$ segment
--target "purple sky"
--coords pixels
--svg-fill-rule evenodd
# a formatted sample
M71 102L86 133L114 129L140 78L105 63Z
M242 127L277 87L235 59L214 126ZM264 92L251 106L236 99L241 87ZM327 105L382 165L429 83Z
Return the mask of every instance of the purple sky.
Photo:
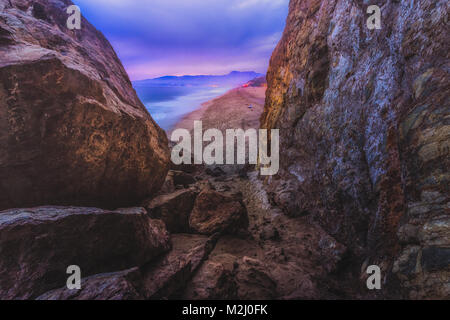
M204 74L224 74L234 70L243 71L251 70L262 73L266 72L271 53L281 36L287 14L289 0L74 0L80 6L82 14L109 39L122 61L132 80L137 80L167 75Z

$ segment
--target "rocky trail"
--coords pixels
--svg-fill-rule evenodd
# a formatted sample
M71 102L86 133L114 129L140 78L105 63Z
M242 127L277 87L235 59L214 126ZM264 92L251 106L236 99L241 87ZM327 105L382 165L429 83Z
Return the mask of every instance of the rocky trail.
M254 166L235 166L173 165L159 193L141 204L152 221L162 221L168 230L166 236L171 246L169 250L139 267L117 273L95 275L84 280L83 289L76 294L64 288L55 290L40 296L39 299L276 299L334 299L354 297L360 286L351 274L343 276L341 268L348 272L346 247L331 237L306 216L289 216L279 208L273 205ZM220 125L220 129L235 128L258 128L264 101L265 87L236 88L204 105L201 110L195 111L180 122L177 126L192 125L192 120L202 120L205 129ZM254 105L252 111L248 107L249 103Z
M272 204L256 172L227 173L219 167L185 166L170 171L160 193L155 197L142 203L142 207L119 209L113 212L91 208L61 207L45 207L7 210L0 214L1 241L3 249L15 250L21 253L16 260L2 260L4 269L11 270L8 278L2 277L4 287L11 286L10 290L1 292L2 298L73 299L322 299L353 298L359 294L359 283L349 271L346 247L339 243L306 217L290 217ZM75 260L83 272L92 276L83 277L81 290L70 290L66 287L54 289L65 282L63 268ZM18 272L19 265L22 270L31 270L31 275ZM30 247L24 248L28 242Z
M177 256L172 252L179 252L180 245L194 252L201 251L202 258L194 263L185 276L177 277L177 290L168 291L164 289L150 298L219 299L293 299L346 298L350 293L347 287L340 287L330 275L339 271L340 264L345 257L346 248L329 236L319 227L308 221L306 217L288 217L279 209L271 205L260 180L254 172L239 175L226 173L218 167L215 169L197 168L197 172L191 174L174 171L170 173L165 185L173 185L173 177L182 176L186 182L193 182L188 189L179 185L173 193L178 194L187 191L197 193L203 190L214 190L223 196L236 200L244 205L248 219L248 227L244 222L238 230L235 224L230 231L223 222L222 228L216 228L215 233L208 238L199 235L173 234L174 248L165 258L168 262L173 257L183 259L182 255ZM227 215L225 211L217 209L213 215ZM171 204L158 202L158 206L170 208ZM218 222L212 216L210 221L204 220L205 224ZM167 199L173 199L170 193L161 196ZM201 250L195 245L202 239ZM158 211L153 205L150 213ZM196 257L192 252L187 256ZM358 289L352 288L352 293ZM172 267L177 264L173 261Z
M44 240L34 244L36 258L52 253L51 259L58 258L59 265L53 265L53 270L39 269L33 273L48 277L67 261L79 261L83 270L94 274L82 279L82 290L70 290L65 287L36 295L62 281L57 279L52 284L37 278L33 282L28 278L21 280L24 288L16 292L10 290L11 297L23 297L42 299L274 299L294 299L345 298L350 293L337 287L330 275L337 271L346 251L345 247L338 243L317 226L307 221L305 217L289 217L271 205L258 177L253 171L244 177L235 174L229 175L219 168L209 171L202 167L194 168L194 172L185 167L190 173L174 170L170 171L164 185L164 191L154 198L145 202L144 208L117 209L126 220L119 219L105 211L84 208L43 207L39 209L18 209L10 211L11 216L20 210L22 216L29 214L37 219L44 219L52 211L60 220L63 212L73 219L76 211L94 218L85 231L86 240L91 237L92 227L97 226L100 235L103 229L114 230L114 241L102 246L103 257L86 257L98 251L99 242L92 244L90 253L85 251L83 256L68 256L70 245L82 248L88 246L81 240L77 243L60 238L59 240L67 244L67 248L60 248L55 242L55 250L45 246L50 237L45 231L40 237ZM4 240L15 241L7 236L28 225L25 221L8 222L11 228L7 228L8 212L2 212ZM155 239L149 242L139 237L141 225L132 225L128 228L125 222L132 217L137 220L150 218L152 228L143 234L146 238ZM127 231L135 227L137 239L127 239ZM94 262L105 261L114 257L120 263L103 265ZM122 267L123 271L95 274L100 270L116 270ZM65 228L69 238L72 233L69 223ZM130 243L136 252L129 252ZM38 218L36 210L40 210L42 217ZM35 236L40 232L35 230L30 235ZM61 231L55 229L53 234L58 235ZM87 269L87 261L92 262L91 266ZM116 251L121 246L125 249Z
M362 290L358 277L360 265L358 261L350 261L346 247L331 237L319 226L304 216L290 217L271 204L262 182L255 171L235 173L227 173L219 167L206 168L202 166L192 168L183 166L189 173L175 170L170 172L164 186L165 193L152 200L147 209L152 218L160 218L165 221L167 226L173 225L169 216L164 216L164 212L174 214L174 206L186 208L199 206L198 201L180 195L191 193L198 196L206 190L209 194L204 200L212 202L217 194L238 202L245 208L246 219L233 219L231 213L219 203L211 205L216 208L208 219L203 219L202 223L206 225L203 229L209 236L180 233L173 233L174 249L161 259L166 268L179 271L178 275L172 274L171 280L158 276L167 273L159 271L147 283L160 283L163 289L153 290L154 294L146 298L217 299L317 299L370 298L366 291ZM216 219L228 216L232 224L230 229L225 220ZM191 267L184 269L187 263L185 259L191 260ZM183 229L178 226L175 230L193 230L187 226ZM149 264L149 270L158 270L153 264ZM188 223L192 223L192 219L181 219ZM178 211L180 216L186 214Z

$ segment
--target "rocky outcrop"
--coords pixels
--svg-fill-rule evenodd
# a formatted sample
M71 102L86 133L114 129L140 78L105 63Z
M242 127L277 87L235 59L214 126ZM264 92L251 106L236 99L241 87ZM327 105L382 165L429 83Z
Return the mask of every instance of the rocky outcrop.
M142 300L143 296L139 291L141 280L141 276L138 268L134 268L125 271L106 274L95 275L81 280L82 285L80 290L71 290L65 287L48 292L38 297L36 300Z
M237 299L237 285L233 273L236 257L228 254L223 254L210 259L204 263L196 274L188 284L182 298L185 300L226 300Z
M83 17L80 30L69 30L66 25L67 15L66 8L73 3L68 0L12 0L1 3L0 24L0 144L0 209L41 205L75 205L111 208L132 206L158 191L165 178L169 165L169 156L166 136L154 121L138 98L122 65L108 41Z
M414 299L437 299L450 297L450 217L438 217L428 221L422 226L417 226L406 224L401 227L398 233L399 239L403 246L403 249L395 261L393 267L393 272L410 290L410 297Z
M243 203L248 213L249 226L246 232L215 234L218 238L214 248L187 284L179 297L183 299L200 299L204 300L219 299L320 299L355 298L359 282L352 280L342 268L347 264L347 248L333 238L317 225L308 221L307 217L289 217L283 214L280 209L271 205L262 183L259 179L257 172L250 172L244 180L236 174L218 177L211 179L205 171L199 177L208 179L202 190L214 190ZM351 276L355 275L352 269ZM200 180L197 184L204 182Z
M237 268L235 277L238 285L238 298L244 300L269 300L273 299L277 296L276 287L276 282L270 277L268 266L259 260L245 256L237 262Z
M140 267L118 272L96 275L81 279L81 290L70 290L65 287L48 292L38 297L37 300L137 300L148 299L152 300L161 299L177 298L184 289L188 282L213 248L216 239L200 235L182 234L172 235L172 250L159 258Z
M224 253L216 255L204 263L188 285L182 299L206 300L221 299L260 300L268 300L273 299L277 296L276 287L276 283L269 274L268 267L258 260L245 256L240 259L233 255Z
M262 87L267 86L267 84L266 77L262 76L263 77L258 77L252 80L251 80L244 85L244 87Z
M339 241L347 245L356 258L352 263L358 265L378 264L382 269L385 296L398 282L403 290L395 294L412 298L449 297L449 237L449 144L450 138L449 113L449 42L445 31L450 7L447 1L371 1L381 8L381 29L369 30L366 23L367 2L336 0L291 0L285 32L272 57L267 77L268 85L265 109L261 119L262 127L280 129L281 156L280 175L266 180L273 201L291 216L308 215L310 219L318 222Z
M194 205L194 203L197 193L190 189L182 189L172 193L161 195L147 202L144 206L147 210L149 215L151 218L160 219L164 221L168 230L172 233L179 233L188 232L190 228L189 225L189 217Z
M65 285L68 277L66 270L72 264L80 267L82 277L121 270L143 265L170 249L170 239L162 221L149 219L144 208L133 208L108 211L92 208L60 207L40 207L31 209L16 209L0 212L0 299L25 299L34 298L48 291ZM85 288L88 295L91 289ZM101 280L91 280L97 282Z
M182 186L186 188L187 187L190 185L195 184L196 182L195 178L190 174L182 171L172 171L173 181L175 186Z
M199 267L208 256L210 252L213 248L216 240L214 237L210 238L201 235L177 234L172 236L173 247L172 251L157 261L149 264L141 268L142 274L141 290L145 298L150 299L159 299L178 298L180 294L186 286L188 282L195 273Z
M195 201L194 207L189 218L189 224L191 229L196 232L201 234L210 235L217 233L236 233L242 230L246 230L248 226L248 218L245 206L238 200L230 196L222 194L214 190L208 189L204 189L198 196Z

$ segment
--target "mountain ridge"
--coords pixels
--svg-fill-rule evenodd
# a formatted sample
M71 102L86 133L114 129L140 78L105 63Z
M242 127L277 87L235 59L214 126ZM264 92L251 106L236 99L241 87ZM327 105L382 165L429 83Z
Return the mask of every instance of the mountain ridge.
M138 86L180 86L191 85L195 86L208 85L238 85L243 84L253 79L260 77L265 75L251 71L231 71L230 73L222 75L189 75L177 76L169 75L155 78L133 81L133 85Z

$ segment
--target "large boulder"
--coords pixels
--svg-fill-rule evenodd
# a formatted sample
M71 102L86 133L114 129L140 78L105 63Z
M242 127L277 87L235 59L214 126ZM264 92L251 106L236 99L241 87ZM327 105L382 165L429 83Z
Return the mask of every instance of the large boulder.
M1 4L0 25L0 137L0 210L10 208L43 205L72 205L111 208L130 206L157 192L163 182L169 167L168 141L165 134L154 121L135 93L128 76L112 47L102 34L83 18L80 30L69 30L66 25L67 15L66 8L73 3L68 0L11 0Z
M194 205L194 203L197 193L190 189L182 189L171 193L158 196L155 198L146 202L144 206L147 210L151 218L160 219L164 221L168 230L172 233L180 233L189 231L189 217Z
M158 260L150 263L141 268L142 276L141 289L143 296L147 299L158 299L179 298L181 292L202 263L206 260L210 252L214 248L215 238L210 238L201 235L183 234L177 234L172 236L173 249L169 253Z
M249 223L246 209L242 202L235 198L227 195L224 195L214 190L206 188L197 196L194 206L189 219L190 228L194 231L201 234L211 235L215 233L235 233L248 228Z
M190 185L194 184L196 183L196 179L190 174L182 171L174 171L176 170L172 171L174 185L176 186L181 185L186 188Z
M182 296L182 299L187 300L229 300L238 298L238 290L234 275L234 265L236 261L236 257L229 254L223 254L214 257L204 262L195 275L189 282Z
M141 267L118 272L95 275L81 280L81 290L71 290L65 287L50 291L38 297L37 300L126 300L159 299L178 298L186 285L213 248L215 239L200 235L182 234L177 234L172 236L172 250L165 255Z
M441 263L423 276L419 257L433 245L429 237L400 240L407 230L420 230L433 221L448 216L450 165L449 149L450 135L448 98L449 86L447 19L449 11L448 0L394 1L291 0L284 34L272 56L267 76L268 84L266 103L261 122L263 128L280 130L280 170L278 175L267 180L274 202L291 216L308 215L348 248L357 257L351 267L360 268L362 261L380 266L387 280L384 292L404 288L405 297L443 296L443 285L435 286L435 279L445 278L448 271ZM395 260L403 260L411 255L411 269L419 270L396 280L390 276ZM367 9L372 3L381 6L381 29L370 30L367 26ZM449 244L436 245L440 257L444 256ZM448 234L448 225L442 227L438 234ZM394 270L401 275L400 267Z
M68 266L75 265L80 266L82 277L121 270L142 265L170 249L170 239L162 221L149 219L144 208L134 208L109 211L93 208L63 207L39 207L31 209L14 209L0 212L0 299L25 299L34 298L52 289L62 287L69 276L66 272Z
M237 268L235 277L238 288L238 298L244 300L270 300L276 298L276 283L270 275L270 268L258 259L254 259L246 256L237 262Z

